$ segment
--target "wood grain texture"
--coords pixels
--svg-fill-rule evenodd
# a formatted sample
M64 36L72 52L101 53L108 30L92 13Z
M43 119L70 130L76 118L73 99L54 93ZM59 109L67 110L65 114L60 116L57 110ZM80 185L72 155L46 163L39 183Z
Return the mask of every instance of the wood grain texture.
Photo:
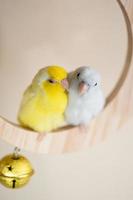
M70 128L66 128L60 131L54 132L45 136L42 140L38 140L38 133L24 129L0 117L0 138L9 143L20 148L34 152L41 153L47 153L51 154L60 153L72 152L82 150L100 142L104 141L109 135L114 134L125 124L128 119L133 117L133 108L132 104L133 100L133 86L132 88L133 80L133 62L131 65L132 49L132 35L130 23L125 11L124 8L125 7L129 16L131 22L133 25L133 0L122 0L123 6L118 0L118 3L123 13L124 18L126 23L128 36L128 49L125 62L122 73L114 89L107 98L106 106L102 113L88 125L86 131L81 132L81 130L77 127Z

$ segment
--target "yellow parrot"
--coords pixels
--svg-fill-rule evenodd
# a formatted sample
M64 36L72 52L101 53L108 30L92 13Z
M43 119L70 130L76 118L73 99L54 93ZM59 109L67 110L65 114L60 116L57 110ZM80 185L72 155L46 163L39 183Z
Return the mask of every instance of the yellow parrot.
M67 89L68 85L67 78L67 74L66 70L62 67L58 66L49 66L39 70L39 71L34 78L31 84L26 90L24 93L18 114L18 119L21 125L24 127L30 128L38 132L43 133L49 132L62 126L65 124L64 116L64 112L67 105Z

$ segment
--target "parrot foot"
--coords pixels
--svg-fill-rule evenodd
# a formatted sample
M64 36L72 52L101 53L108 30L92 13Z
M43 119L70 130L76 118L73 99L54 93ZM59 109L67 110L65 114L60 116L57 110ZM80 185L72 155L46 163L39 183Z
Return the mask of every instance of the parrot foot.
M46 132L44 133L39 133L37 137L37 141L39 142L43 141L43 140L45 137L47 133Z
M80 124L79 126L79 130L81 134L87 134L88 130L88 126L84 124Z

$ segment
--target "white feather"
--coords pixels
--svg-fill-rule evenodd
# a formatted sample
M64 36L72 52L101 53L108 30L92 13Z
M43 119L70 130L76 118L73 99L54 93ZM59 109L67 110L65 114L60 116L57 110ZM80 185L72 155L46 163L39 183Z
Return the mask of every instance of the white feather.
M68 78L70 86L69 90L68 105L65 112L65 117L68 124L77 125L81 124L85 124L89 123L91 119L97 115L103 108L104 107L105 99L102 92L101 87L101 83L100 85L101 80L100 75L93 69L89 67L80 67L75 71L70 73L70 75ZM79 85L81 81L87 82L86 83L90 86L86 93L82 95L79 94L78 89ZM80 75L77 79L77 74L80 73ZM95 87L95 83L97 83L97 84Z

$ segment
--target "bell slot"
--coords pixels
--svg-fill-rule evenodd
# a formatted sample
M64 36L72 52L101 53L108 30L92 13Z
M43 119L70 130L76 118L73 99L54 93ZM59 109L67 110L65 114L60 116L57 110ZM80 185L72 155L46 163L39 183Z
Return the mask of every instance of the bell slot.
M15 188L16 186L16 182L15 178L12 182L12 188Z

